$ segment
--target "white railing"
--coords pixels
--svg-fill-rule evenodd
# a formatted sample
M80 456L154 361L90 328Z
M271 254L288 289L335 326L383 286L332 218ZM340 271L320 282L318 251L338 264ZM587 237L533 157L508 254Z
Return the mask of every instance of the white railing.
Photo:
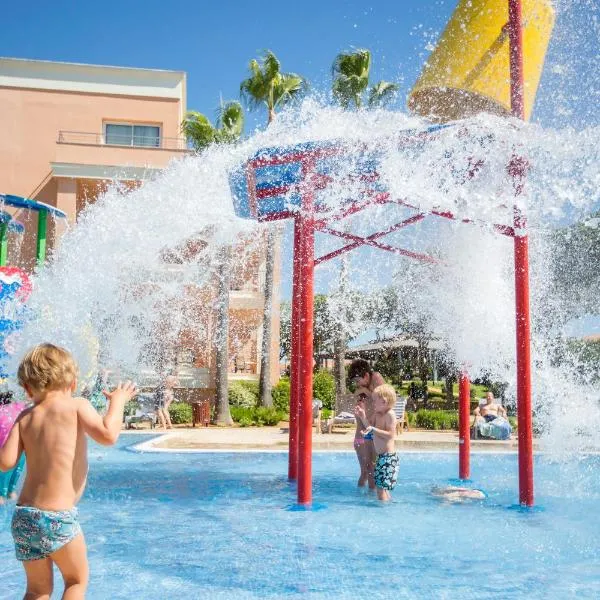
M141 148L152 148L168 150L190 151L185 138L172 138L160 136L123 136L116 134L111 134L107 136L101 133L69 131L58 131L58 138L57 143L66 144L107 146Z

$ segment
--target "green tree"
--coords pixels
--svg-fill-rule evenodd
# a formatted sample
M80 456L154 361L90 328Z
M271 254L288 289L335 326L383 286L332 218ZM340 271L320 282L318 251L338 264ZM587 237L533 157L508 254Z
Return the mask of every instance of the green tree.
M273 52L267 51L261 59L252 59L249 64L250 76L240 84L240 95L249 108L256 109L264 106L267 110L269 124L274 120L277 109L282 107L301 95L306 88L306 80L301 76L294 73L282 73L279 61ZM272 406L270 367L272 360L272 345L271 316L273 300L273 280L275 256L275 250L277 243L277 230L275 225L268 226L265 258L264 306L262 343L259 386L260 390L260 403L264 406Z
M338 54L334 61L332 69L333 79L332 90L334 98L345 110L353 106L358 109L363 106L365 93L368 89L371 64L371 52L366 49L358 49L352 52ZM367 105L371 107L384 106L393 100L398 90L398 85L393 83L382 80L372 86L368 93Z
M227 373L229 360L228 355L229 300L231 249L227 247L220 250L218 254L217 282L217 310L216 373L217 400L214 420L217 424L226 425L234 424L229 410ZM209 119L203 114L193 111L187 112L181 125L181 129L187 140L196 151L201 151L213 144L233 143L239 139L243 131L244 123L244 114L242 106L237 102L228 102L220 105L216 126L212 125Z
M181 131L195 150L200 151L214 143L231 143L237 141L243 132L244 122L244 113L241 104L234 101L221 105L218 114L216 126L213 126L209 119L204 114L194 111L187 112L181 125Z

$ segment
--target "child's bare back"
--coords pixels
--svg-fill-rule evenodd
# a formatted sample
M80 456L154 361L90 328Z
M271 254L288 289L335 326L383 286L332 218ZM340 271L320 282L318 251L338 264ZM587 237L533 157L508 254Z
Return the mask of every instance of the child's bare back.
M12 527L17 559L23 563L27 578L26 598L49 598L53 588L53 564L57 564L65 582L64 599L74 600L84 598L88 579L88 568L85 542L80 525L76 505L84 491L88 468L86 435L104 445L114 444L120 434L124 404L136 394L135 386L130 383L118 386L112 393L104 392L109 401L109 410L103 418L98 414L88 400L72 397L77 385L77 366L68 351L50 344L41 344L28 352L19 366L18 375L19 382L33 403L32 407L20 414L0 452L0 470L8 470L14 467L24 452L27 460L27 477L13 516Z
M48 510L67 510L76 505L84 491L88 472L87 443L84 426L79 417L79 409L86 400L72 397L70 393L57 391L50 392L42 402L23 412L19 419L20 436L24 451L27 457L27 476L17 504L24 506L32 506Z

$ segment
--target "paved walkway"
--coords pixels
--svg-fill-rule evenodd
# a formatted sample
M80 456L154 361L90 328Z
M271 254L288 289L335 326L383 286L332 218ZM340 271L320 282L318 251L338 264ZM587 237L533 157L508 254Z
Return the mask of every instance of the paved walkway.
M252 450L286 450L288 445L288 427L277 427L241 427L178 428L165 434L160 430L153 430L163 435L144 445L150 450L231 450L235 451ZM458 449L458 433L454 431L438 431L412 430L397 436L396 445L398 450L444 451ZM327 451L353 451L354 428L348 429L339 428L330 434L317 434L313 428L313 449ZM517 440L515 436L509 441L471 440L472 451L512 452L517 450ZM139 432L149 433L148 429Z

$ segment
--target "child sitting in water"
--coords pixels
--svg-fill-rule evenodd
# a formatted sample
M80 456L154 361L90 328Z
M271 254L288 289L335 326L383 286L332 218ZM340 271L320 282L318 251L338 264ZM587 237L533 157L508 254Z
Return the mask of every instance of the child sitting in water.
M377 457L374 472L374 477L378 498L383 501L389 501L391 497L390 493L397 483L399 458L395 450L396 417L393 410L396 402L396 392L392 385L385 384L377 387L373 390L374 408L375 412L374 419L374 427L367 422L365 411L357 407L356 414L364 427L362 433L365 437L372 432L375 450Z
M88 568L85 543L79 522L76 505L84 491L88 472L87 435L100 444L111 445L117 441L121 429L124 405L137 393L132 383L119 384L113 392L104 392L110 403L107 414L102 419L87 399L72 397L77 385L77 367L70 353L64 349L50 344L40 344L26 354L18 369L18 381L34 404L19 415L0 454L0 470L8 470L15 467L24 451L28 466L25 482L12 519L12 531L15 542L17 559L23 563L27 579L26 598L50 598L53 587L53 564L57 565L63 577L65 588L63 598L72 600L85 597L88 578Z

